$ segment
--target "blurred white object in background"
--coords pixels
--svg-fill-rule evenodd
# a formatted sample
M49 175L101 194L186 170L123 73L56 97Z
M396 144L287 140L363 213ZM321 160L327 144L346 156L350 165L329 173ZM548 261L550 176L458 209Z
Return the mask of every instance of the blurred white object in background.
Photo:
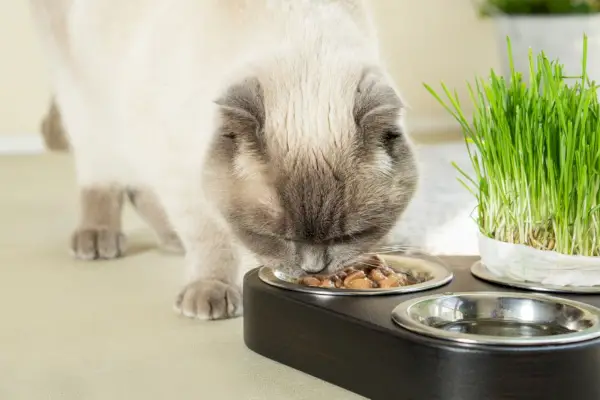
M503 75L507 78L511 75L507 49L507 36L510 38L514 60L515 69L523 74L523 78L528 82L529 70L529 48L533 50L534 55L543 50L551 61L558 59L565 66L565 73L569 76L580 76L583 53L583 38L584 34L588 36L588 65L587 69L590 79L600 82L600 14L568 15L501 15L494 17L496 29L497 42L499 47Z
M457 179L460 175L452 165L452 161L468 174L473 174L473 168L463 141L456 143L447 143L432 145L417 145L416 149L421 172L420 185L413 200L401 218L391 237L394 244L418 247L430 253L440 255L478 255L478 227L474 220L477 203L475 198Z

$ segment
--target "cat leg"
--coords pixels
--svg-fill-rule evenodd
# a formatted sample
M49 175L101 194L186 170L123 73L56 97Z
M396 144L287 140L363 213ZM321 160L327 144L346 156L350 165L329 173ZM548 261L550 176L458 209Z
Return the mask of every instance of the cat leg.
M177 313L190 318L195 318L203 320L213 320L231 318L242 315L242 296L239 275L241 258L239 250L225 223L207 206L191 193L180 193L176 196L168 196L172 200L164 202L171 221L180 237L185 249L186 279L187 283L177 297L174 307Z
M107 259L113 259L124 255L125 238L121 230L121 219L124 190L119 184L96 184L81 186L79 190L81 211L79 225L71 237L71 251L76 258L84 260Z
M138 213L151 227L155 232L161 245L165 250L177 253L183 253L183 246L177 234L173 229L163 208L154 192L147 188L128 188L127 191L128 198Z
M64 133L68 135L71 146L75 164L76 180L78 185L80 212L78 225L71 237L70 248L76 258L84 260L113 259L124 255L125 239L121 228L124 197L124 186L121 182L127 182L129 178L126 174L127 169L115 147L116 137L115 130L106 123L107 117L94 111L103 109L90 101L78 89L81 85L66 79L61 81L55 102L60 114Z
M48 110L41 123L40 129L47 149L54 151L69 151L69 143L63 127L61 115L55 100L52 98Z
M187 241L186 254L187 283L178 296L175 303L175 311L185 316L205 320L213 320L231 318L243 315L241 286L237 280L240 260L237 251L230 235L224 231L206 224L203 228L203 232L196 238L189 237Z

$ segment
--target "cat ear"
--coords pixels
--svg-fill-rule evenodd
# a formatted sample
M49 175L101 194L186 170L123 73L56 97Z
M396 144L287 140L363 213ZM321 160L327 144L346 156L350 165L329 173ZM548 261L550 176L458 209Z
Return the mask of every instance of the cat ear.
M390 127L396 126L404 105L400 97L384 76L379 70L371 68L366 68L356 89L354 107L354 116L356 125L364 129L387 129Z
M258 79L253 77L244 80L229 87L223 95L214 102L219 106L222 119L222 126L224 134L233 136L239 134L247 132L255 133L264 127L265 117L265 110L263 92L261 85Z

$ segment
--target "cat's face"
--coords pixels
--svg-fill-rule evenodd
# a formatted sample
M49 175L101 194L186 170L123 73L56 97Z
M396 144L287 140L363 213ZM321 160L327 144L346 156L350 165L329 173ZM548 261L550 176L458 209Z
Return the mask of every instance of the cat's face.
M213 145L207 181L219 207L238 239L264 263L314 273L334 272L375 246L387 235L412 198L417 184L417 170L412 150L399 122L402 104L394 90L377 74L363 72L331 89L314 87L315 96L313 104L305 104L306 98L298 98L302 90L269 90L275 84L252 78L232 87L218 102L220 109L220 130ZM321 98L335 95L335 100L328 102ZM311 95L305 91L301 96Z

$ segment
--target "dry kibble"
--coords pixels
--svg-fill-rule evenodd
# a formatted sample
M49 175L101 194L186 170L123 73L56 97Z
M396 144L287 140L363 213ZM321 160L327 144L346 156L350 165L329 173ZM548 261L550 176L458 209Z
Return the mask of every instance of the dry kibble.
M331 279L324 279L319 286L321 287L328 288L333 288L334 286L334 285Z
M319 286L321 285L321 281L317 278L316 277L308 276L309 277L305 277L302 279L302 283L307 286Z
M349 282L353 281L353 280L365 278L366 276L365 272L358 270L360 271L353 272L347 276L344 280L344 285L347 286L349 285Z
M347 288L354 289L370 289L374 287L374 283L369 279L365 277L364 278L360 278L352 280L345 285Z
M301 279L300 283L307 286L326 288L351 289L369 289L378 288L385 289L416 284L419 280L402 272L398 272L386 265L384 261L378 256L374 255L353 266L351 266L330 276L308 276Z
M344 287L343 286L343 279L339 276L337 275L333 275L331 279L332 279L333 282L335 287L338 288Z
M385 279L386 279L386 275L384 275L380 269L374 269L370 272L369 277L369 278L377 282L381 281Z

